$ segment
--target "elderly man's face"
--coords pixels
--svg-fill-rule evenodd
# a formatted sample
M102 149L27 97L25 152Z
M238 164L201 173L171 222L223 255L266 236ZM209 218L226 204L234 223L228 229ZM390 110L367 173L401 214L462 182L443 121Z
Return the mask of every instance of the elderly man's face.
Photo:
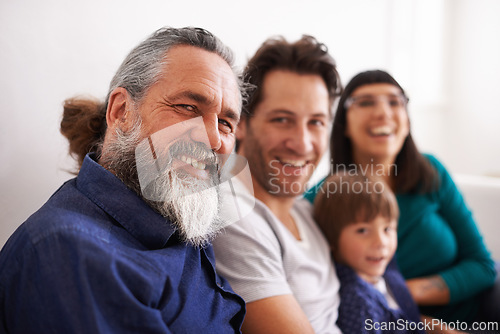
M114 165L111 169L127 184L139 192L157 210L176 224L182 237L187 241L197 245L203 245L211 235L219 229L222 223L217 221L219 195L216 187L219 183L218 174L222 156L230 154L235 142L235 133L240 115L240 91L235 75L230 67L220 56L196 47L188 46L177 46L169 51L164 69L165 74L148 91L138 106L134 107L134 117L130 116L117 129L119 134L108 149L113 155ZM132 167L137 174L129 174ZM128 165L115 162L128 161ZM138 180L141 188L136 185Z
M172 135L172 142L179 140L187 140L204 144L218 154L228 154L232 151L235 141L235 132L240 114L240 97L239 88L234 73L227 63L219 55L191 46L177 46L168 52L168 62L165 67L166 75L150 88L139 107L139 114L142 120L143 132L145 137L172 125L198 117L202 117L204 128L199 127L185 132ZM194 170L186 169L202 178L203 175Z

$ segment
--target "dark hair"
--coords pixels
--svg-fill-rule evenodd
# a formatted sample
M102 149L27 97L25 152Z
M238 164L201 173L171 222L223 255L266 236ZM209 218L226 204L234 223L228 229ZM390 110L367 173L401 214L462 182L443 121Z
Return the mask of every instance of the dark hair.
M351 140L345 135L347 124L345 102L359 86L381 83L385 83L393 85L399 88L404 95L406 93L400 85L389 73L379 70L372 70L359 73L353 77L346 87L340 99L334 119L332 133L330 143L330 152L331 156L332 170L338 170L343 166L355 166L355 162L352 155L352 147ZM394 192L399 193L430 192L437 186L437 174L435 170L428 161L418 150L410 132L405 140L401 150L396 157L395 162L397 173L393 174L394 180Z
M383 181L373 178L357 174L351 173L339 173L331 175L324 181L315 199L313 215L315 220L328 241L331 247L335 250L341 231L348 225L360 222L368 222L372 221L379 215L389 220L393 220L397 221L399 214L398 205L394 195L390 189Z
M319 42L312 36L305 35L300 39L293 43L288 42L281 36L271 38L265 41L249 61L243 73L244 80L254 88L248 95L247 99L243 104L243 110L242 117L245 118L252 116L257 105L262 99L262 84L267 73L273 70L286 70L300 74L316 74L322 77L326 85L329 94L330 106L332 106L334 101L342 92L342 88L339 75L336 68L336 62L328 52L327 46Z
M163 73L163 69L168 59L167 53L173 47L181 45L195 46L218 55L226 61L229 66L233 67L234 58L231 50L226 46L215 36L208 31L200 28L189 27L181 28L173 28L167 27L158 30L132 50L125 59L117 71L111 82L106 99L103 103L91 99L79 98L65 100L63 115L61 123L61 132L69 141L70 145L69 150L71 155L76 158L80 166L86 154L95 150L99 157L107 126L106 121L107 104L111 93L117 87L125 88L134 102L139 103L150 87L156 83ZM245 86L240 82L240 92L244 95Z
M100 156L101 145L107 128L106 121L106 103L90 98L75 98L65 100L63 115L60 126L60 131L69 140L69 149L70 155L78 161L78 166L82 165L85 155L90 152L97 152Z

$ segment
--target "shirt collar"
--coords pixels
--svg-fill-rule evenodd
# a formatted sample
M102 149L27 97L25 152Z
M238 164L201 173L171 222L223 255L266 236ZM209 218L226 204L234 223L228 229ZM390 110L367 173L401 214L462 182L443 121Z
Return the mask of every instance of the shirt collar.
M77 188L98 206L110 215L132 235L144 245L151 249L158 249L164 247L169 239L175 231L173 224L166 218L162 216L155 211L142 199L113 174L96 162L94 154L88 154L84 159L83 163L77 178Z

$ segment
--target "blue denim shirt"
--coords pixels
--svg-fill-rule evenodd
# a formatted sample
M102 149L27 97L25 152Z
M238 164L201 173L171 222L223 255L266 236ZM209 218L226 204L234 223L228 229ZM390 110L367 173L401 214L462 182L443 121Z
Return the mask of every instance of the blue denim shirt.
M172 224L153 210L148 205L111 173L86 156L78 177L67 182L34 214L13 234L0 253L0 333L227 333L239 332L245 311L244 301L232 291L227 281L216 274L212 246L200 250L180 241Z

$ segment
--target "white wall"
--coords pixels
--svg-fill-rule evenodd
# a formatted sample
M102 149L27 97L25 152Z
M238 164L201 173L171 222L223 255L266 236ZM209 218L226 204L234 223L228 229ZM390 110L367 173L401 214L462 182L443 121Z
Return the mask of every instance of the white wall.
M238 64L242 66L265 38L279 34L294 40L304 33L313 35L326 44L336 59L344 82L361 70L376 68L388 69L405 87L411 98L411 114L413 130L417 142L423 150L437 154L453 172L500 175L500 156L497 148L500 143L499 118L500 111L496 99L500 74L500 22L500 2L495 0L321 0L308 2L292 0L267 1L257 0L244 2L232 0L214 1L134 1L0 0L0 172L0 247L21 222L43 204L62 182L72 177L66 171L75 165L67 154L67 143L58 132L63 99L86 93L101 98L105 97L110 79L128 51L141 40L161 26L201 26L213 32L235 51Z

